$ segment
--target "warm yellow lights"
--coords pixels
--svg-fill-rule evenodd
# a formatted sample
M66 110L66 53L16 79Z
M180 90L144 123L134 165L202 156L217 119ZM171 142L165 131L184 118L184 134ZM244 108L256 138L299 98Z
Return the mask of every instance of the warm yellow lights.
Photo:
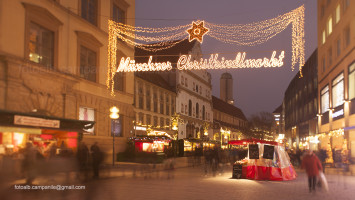
M249 59L245 59L247 53L237 53L235 60L228 60L223 57L218 61L218 54L213 55L208 59L203 59L202 57L200 61L191 60L191 55L181 55L177 63L177 68L180 70L204 69L211 69L234 68L250 68L273 67L280 67L283 65L284 51L281 52L277 59L276 57L275 59L276 53L274 50L270 58Z
M205 34L210 30L204 27L204 21L200 21L202 22L196 22L198 23L192 22L192 28L188 29L187 32L189 35L189 39L190 43L191 41L196 39L197 40L201 43L203 42L203 38L204 34Z
M109 36L108 49L108 68L106 85L111 91L111 95L114 96L114 79L115 73L127 70L130 71L139 71L169 70L170 66L164 68L154 67L148 63L140 64L131 63L132 60L123 60L123 64L128 65L129 69L121 67L117 70L117 43L118 39L130 45L149 51L155 52L170 48L181 42L188 36L190 42L195 39L202 43L204 34L225 43L247 46L252 46L264 43L284 30L292 23L292 71L297 63L299 64L300 77L302 77L302 67L305 62L304 20L304 5L287 13L274 18L258 22L243 25L237 24L215 24L202 21L192 22L192 28L190 24L180 26L159 28L150 28L136 27L125 24L115 22L111 20L108 21L108 32ZM197 67L192 67L195 69L203 69L207 66L209 69L224 68L245 68L272 67L278 67L284 65L280 56L278 63L271 64L262 59L249 59L239 65L234 65L235 60L222 60L218 62L223 64L210 64L208 59L197 61ZM213 57L218 57L218 54L210 56ZM182 59L188 60L188 56ZM284 52L282 52L282 59L284 56ZM194 60L193 65L196 65Z
M15 144L15 145L19 145L23 144L24 140L24 134L23 133L19 133L15 132L13 136L13 137Z
M130 58L131 57L123 58L123 56L116 71L117 72L125 72L144 71L167 71L172 69L172 65L169 61L160 63L153 63L152 60L152 56L150 56L148 62L149 63L135 63L135 60Z
M119 117L119 113L118 115L119 109L116 107L114 106L110 108L110 118L113 119L118 119Z

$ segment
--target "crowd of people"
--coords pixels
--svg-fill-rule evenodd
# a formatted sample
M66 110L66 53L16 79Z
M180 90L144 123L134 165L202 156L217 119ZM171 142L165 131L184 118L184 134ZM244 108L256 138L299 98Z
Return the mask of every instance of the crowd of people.
M104 158L104 154L100 149L96 141L89 149L83 141L79 143L76 153L70 148L69 149L63 141L60 146L57 146L57 142L52 142L45 147L36 145L31 142L27 142L24 148L18 150L18 152L11 154L7 154L3 156L1 166L1 172L6 175L9 176L25 178L25 184L32 184L36 177L40 176L49 177L53 176L58 173L63 173L77 172L77 178L81 181L85 181L89 179L89 175L91 170L95 179L99 177L99 167Z

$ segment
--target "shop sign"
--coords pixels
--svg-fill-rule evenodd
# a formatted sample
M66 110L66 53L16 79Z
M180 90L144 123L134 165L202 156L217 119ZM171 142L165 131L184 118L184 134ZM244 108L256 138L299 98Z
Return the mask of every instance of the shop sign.
M273 160L274 152L274 146L272 145L264 145L264 149L263 156L264 159L269 159Z
M249 144L249 159L259 159L259 149L258 144Z
M58 128L60 127L60 120L54 120L39 118L35 117L31 117L25 116L15 115L14 118L14 124L17 125L31 126L40 127Z

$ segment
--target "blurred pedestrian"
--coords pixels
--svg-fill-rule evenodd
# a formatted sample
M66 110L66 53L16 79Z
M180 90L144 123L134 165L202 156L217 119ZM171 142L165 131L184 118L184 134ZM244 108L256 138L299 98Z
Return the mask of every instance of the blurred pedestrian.
M87 146L84 142L80 142L78 147L77 154L77 159L79 171L79 179L81 175L84 175L84 180L86 181L88 177L88 172L89 154L89 150Z
M318 156L321 162L323 170L323 173L325 173L325 163L327 162L325 162L328 157L326 150L322 149L320 149L318 153Z
M316 155L314 154L312 150L307 150L303 158L301 167L306 170L307 176L308 176L308 180L309 192L315 191L317 180L317 176L319 175L319 171L322 171L322 166L320 161Z
M33 146L31 142L27 142L23 154L24 158L22 164L23 171L26 178L26 184L32 184L33 180L35 179L36 169L37 152L35 148Z
M94 176L92 176L96 179L99 178L99 167L103 159L103 156L101 151L99 147L97 142L95 142L94 145L92 145L90 149L91 151L92 158L93 170Z

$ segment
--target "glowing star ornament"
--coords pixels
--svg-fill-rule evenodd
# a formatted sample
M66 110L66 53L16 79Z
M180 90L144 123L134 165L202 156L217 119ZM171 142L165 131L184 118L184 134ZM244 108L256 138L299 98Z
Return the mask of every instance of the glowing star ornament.
M198 22L192 22L192 28L188 29L187 31L189 35L189 40L190 42L195 39L196 39L201 43L203 42L203 38L204 34L206 34L209 30L208 28L204 27L204 21L200 21L199 25Z

